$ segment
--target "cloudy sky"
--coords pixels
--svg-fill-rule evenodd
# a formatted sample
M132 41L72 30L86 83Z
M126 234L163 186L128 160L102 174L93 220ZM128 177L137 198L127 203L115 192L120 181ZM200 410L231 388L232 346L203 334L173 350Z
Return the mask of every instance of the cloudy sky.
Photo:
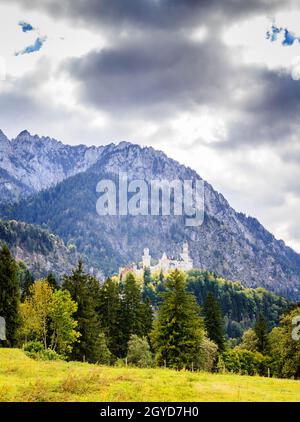
M279 238L300 252L300 118L300 6L298 1L277 0L47 0L0 0L0 127L11 139L26 128L33 134L48 135L70 144L103 144L125 140L161 149L170 156L193 168L227 198L234 208L256 217Z

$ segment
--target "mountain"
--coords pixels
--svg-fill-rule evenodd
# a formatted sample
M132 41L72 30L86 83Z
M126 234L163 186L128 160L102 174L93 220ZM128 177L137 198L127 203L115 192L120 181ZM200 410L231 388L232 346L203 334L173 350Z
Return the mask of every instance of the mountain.
M103 179L117 180L120 171L127 172L129 179L140 179L148 181L155 179L201 180L200 176L194 171L167 157L163 152L150 148L123 142L117 145L111 144L96 150L99 154L93 163L85 164L87 168L68 176L66 170L61 176L63 180L47 189L21 199L17 204L2 206L1 213L4 218L19 220L34 224L38 224L57 234L68 244L75 244L79 252L84 254L88 259L89 265L101 270L107 275L118 270L119 266L140 261L144 247L149 247L152 255L157 260L164 251L170 256L179 256L183 240L188 240L191 256L194 261L194 267L208 270L234 281L238 280L248 287L263 287L291 299L300 299L300 255L272 235L255 219L235 211L221 194L215 191L209 183L205 182L205 214L204 223L198 227L186 227L183 216L99 216L96 211L96 203L99 196L96 191L97 182ZM81 147L60 146L63 151L70 151L72 162L81 162L76 159L76 154L82 157ZM65 166L56 163L57 157L51 159L40 152L40 161L53 163L52 168ZM40 138L42 151L48 151L54 142L48 138ZM43 166L35 168L35 174L41 173L40 178L44 180L44 171ZM53 171L46 167L45 174ZM34 155L30 161L35 162ZM17 180L21 180L14 174Z
M75 248L67 248L62 240L58 236L51 234L47 231L39 228L33 225L15 221L0 221L0 246L5 243L8 245L14 256L18 260L22 260L36 278L44 277L51 272L57 276L71 272L77 261L77 254Z
M0 129L0 202L12 202L20 198L47 188L77 173L84 171L96 162L100 156L103 147L88 147L84 145L74 146L63 145L62 143L54 139L47 137L32 136L28 131L24 130L14 139L10 141Z

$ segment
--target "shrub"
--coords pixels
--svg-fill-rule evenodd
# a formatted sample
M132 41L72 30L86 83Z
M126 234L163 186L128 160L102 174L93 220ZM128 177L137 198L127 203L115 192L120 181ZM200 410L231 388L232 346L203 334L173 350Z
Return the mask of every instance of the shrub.
M47 349L40 352L38 354L38 358L42 360L51 360L49 361L58 360L63 360L66 358L63 356L58 354L58 353L51 349Z
M238 373L244 375L259 375L263 376L267 375L267 370L269 362L268 357L264 356L258 352L253 352L246 350L238 348L224 352L218 363L218 367L219 371L225 370L232 373Z
M218 346L212 341L206 337L204 337L201 346L201 350L198 364L196 361L196 368L207 372L212 372L214 369L217 358Z
M119 358L114 362L114 366L122 368L126 366L126 362L125 359L121 358Z
M25 343L23 346L23 350L27 353L38 353L44 350L44 347L42 343L38 341L32 341Z
M54 351L55 350L49 349L44 349L44 347L42 343L37 341L32 341L25 344L24 343L23 349L27 356L34 359L39 360L61 360L65 358Z
M146 337L139 337L136 335L132 335L129 340L128 349L127 361L129 365L137 366L142 368L143 367L152 367L152 355L150 349L149 344Z

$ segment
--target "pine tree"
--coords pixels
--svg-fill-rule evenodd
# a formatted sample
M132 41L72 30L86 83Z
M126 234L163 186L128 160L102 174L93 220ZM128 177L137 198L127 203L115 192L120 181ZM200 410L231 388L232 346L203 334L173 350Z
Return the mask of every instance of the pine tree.
M121 330L120 347L121 356L126 356L127 352L128 343L131 335L134 334L141 337L147 335L152 327L152 310L150 304L142 301L142 294L141 289L132 273L129 273L126 278L122 293L122 297L120 311L120 326Z
M145 287L146 286L152 281L150 268L146 267L144 270L143 275L143 279Z
M160 272L158 281L156 289L156 294L157 292L156 299L156 304L159 304L161 301L161 296L166 290L165 281L165 277L163 271L161 270Z
M100 318L101 327L104 332L106 336L109 349L114 356L117 357L121 355L119 340L121 335L120 330L120 326L119 321L121 301L120 296L120 287L118 282L109 278L108 278L100 289L99 298L97 309L98 314Z
M223 318L220 306L214 295L210 291L206 297L203 307L203 311L205 327L207 332L207 335L218 347L219 352L223 352L225 347L224 342L224 325Z
M256 335L257 341L257 350L261 353L263 354L267 352L268 342L268 327L267 322L263 314L261 312L258 317L254 326L254 330Z
M98 343L97 341L98 346L97 357L98 357L97 362L100 364L105 365L109 365L111 362L111 353L109 349L107 344L107 340L104 332L100 332L99 334Z
M149 335L153 327L153 310L151 305L151 301L149 297L142 297L141 310L141 315L143 327L143 336L147 337L149 341Z
M196 367L200 356L200 351L204 333L202 320L200 317L200 309L197 304L194 296L187 292L186 287L186 279L184 274L178 270L174 270L168 277L166 283L167 290L163 295L163 300L161 304L151 337L156 356L156 360L159 365L166 365L171 368L180 369L184 368L191 369L193 365Z
M164 274L162 268L159 275L159 280L160 284L163 284L165 280Z
M77 311L74 315L74 317L78 322L77 329L81 335L78 343L74 345L71 358L75 360L86 360L90 362L97 362L99 357L99 342L101 342L101 338L99 337L101 330L100 324L96 310L98 302L100 286L97 280L84 272L83 263L79 261L78 265L73 271L72 276L64 276L63 288L69 291L73 300L79 305Z
M50 286L54 291L59 289L59 285L56 278L53 273L49 273L47 277L46 278L46 279L48 282Z
M17 342L17 332L20 322L19 306L20 302L20 289L17 269L17 265L7 245L4 245L0 250L0 316L4 318L6 323L6 340L4 344L9 347L15 346Z
M24 263L22 261L17 264L18 270L19 283L20 287L21 295L21 300L23 303L27 296L28 297L31 286L34 284L34 278L33 276Z

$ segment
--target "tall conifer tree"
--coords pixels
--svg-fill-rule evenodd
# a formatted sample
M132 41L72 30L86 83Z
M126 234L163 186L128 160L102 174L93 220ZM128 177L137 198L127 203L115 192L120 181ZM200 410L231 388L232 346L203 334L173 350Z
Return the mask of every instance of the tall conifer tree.
M204 321L207 334L210 340L217 344L219 352L224 352L224 325L223 318L220 306L214 295L210 291L206 297L203 308Z
M3 345L10 347L15 346L17 342L17 332L20 322L19 306L20 302L20 289L17 269L17 265L7 245L4 245L0 250L0 316L5 319L6 327L6 340Z
M261 312L258 316L258 317L254 326L254 330L257 338L257 350L261 353L263 354L267 352L268 342L268 327L267 322L263 314Z
M167 290L163 295L163 300L158 313L158 318L155 322L154 329L151 335L153 345L156 355L156 360L159 365L165 365L172 368L180 369L185 368L190 369L197 366L199 359L204 332L202 320L200 317L200 310L193 295L187 292L185 274L176 269L168 277L166 283Z
M74 317L78 322L77 329L81 335L78 342L74 345L71 358L75 360L86 360L90 362L97 362L99 357L99 342L101 342L101 331L100 322L96 310L98 302L100 285L97 280L84 272L83 263L80 261L70 276L64 276L63 288L69 291L73 300L79 305L77 311L74 315Z
M125 279L125 283L123 287L120 311L120 320L121 336L120 343L122 356L126 356L128 343L132 334L135 334L140 337L147 336L152 327L152 311L149 301L143 302L142 297L142 291L133 274L129 273Z
M106 335L109 349L115 357L121 356L120 343L120 339L121 335L120 330L120 320L119 322L121 301L120 294L120 286L118 282L109 278L108 278L103 285L100 290L99 299L97 310L100 317L101 327Z

